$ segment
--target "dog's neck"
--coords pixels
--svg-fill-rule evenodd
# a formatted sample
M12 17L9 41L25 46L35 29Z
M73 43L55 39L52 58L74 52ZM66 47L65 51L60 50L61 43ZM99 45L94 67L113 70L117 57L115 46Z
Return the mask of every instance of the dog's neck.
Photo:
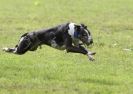
M70 22L69 27L68 33L73 39L78 37L78 34L75 30L75 23L71 23Z

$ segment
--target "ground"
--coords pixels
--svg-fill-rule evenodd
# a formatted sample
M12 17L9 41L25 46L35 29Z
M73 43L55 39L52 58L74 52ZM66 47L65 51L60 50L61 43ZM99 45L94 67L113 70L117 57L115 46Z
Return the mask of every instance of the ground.
M35 52L29 52L21 56L5 53L0 49L0 94L133 94L133 4L133 0L68 0L5 0L1 0L0 7L0 48L7 47L13 47L17 43L19 38L23 33L54 26L67 22L71 22L82 23L86 24L92 33L94 41L94 45L88 48L89 50L97 52L94 62L90 62L87 58L88 57L80 54L68 53L61 51L45 46Z

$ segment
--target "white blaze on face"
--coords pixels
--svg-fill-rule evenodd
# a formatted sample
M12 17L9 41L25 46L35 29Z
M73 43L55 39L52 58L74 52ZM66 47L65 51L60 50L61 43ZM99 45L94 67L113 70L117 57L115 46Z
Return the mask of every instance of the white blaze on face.
M75 25L75 23L70 23L69 26L68 34L71 35L72 38L74 38Z

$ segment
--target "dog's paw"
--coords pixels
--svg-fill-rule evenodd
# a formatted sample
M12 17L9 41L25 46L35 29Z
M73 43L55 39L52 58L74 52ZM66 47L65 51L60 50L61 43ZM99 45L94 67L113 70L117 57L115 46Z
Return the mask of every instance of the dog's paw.
M95 60L93 56L91 55L88 56L88 57L90 61L94 61Z
M5 47L6 48L2 48L3 51L8 52L9 48Z
M94 61L95 60L93 56L94 55L97 53L93 52L88 52L87 54L88 58L90 61Z
M88 55L95 55L97 53L95 52L88 52Z
M97 52L92 52L91 55L95 55L96 53Z

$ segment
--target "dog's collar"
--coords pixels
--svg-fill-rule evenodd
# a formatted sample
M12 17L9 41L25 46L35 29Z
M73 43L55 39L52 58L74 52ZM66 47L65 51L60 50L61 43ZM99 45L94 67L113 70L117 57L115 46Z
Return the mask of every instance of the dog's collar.
M74 34L74 38L78 38L78 32L75 31Z
M75 23L70 23L69 26L68 34L73 38L78 38L78 32L75 31Z

